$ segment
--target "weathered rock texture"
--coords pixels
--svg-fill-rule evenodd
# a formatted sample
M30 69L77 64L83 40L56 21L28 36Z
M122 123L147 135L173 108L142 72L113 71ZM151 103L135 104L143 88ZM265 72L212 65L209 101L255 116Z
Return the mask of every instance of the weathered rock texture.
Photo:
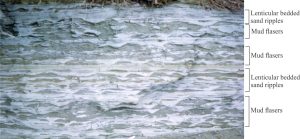
M180 2L185 3L194 4L198 4L207 8L222 9L228 9L234 11L240 10L243 9L244 1L245 0L179 0Z
M8 12L8 10L5 4L6 3L1 0L0 3L0 34L1 38L5 37L6 36L12 36L16 34L16 33L13 29L14 23L13 19L9 17Z
M6 2L14 4L31 4L46 3L56 2L59 3L74 3L83 2L86 0L3 0Z
M228 9L232 11L237 11L243 9L244 1L245 0L165 0L161 1L157 0L159 2L163 4L167 2L169 3L171 2L178 1L182 3L195 4L203 6L210 9L210 8L217 9ZM4 0L5 2L14 3L14 4L19 3L28 4L47 3L57 2L60 3L82 3L84 2L104 4L105 3L110 3L129 2L133 2L131 1L140 2L147 2L152 1L154 2L156 0Z

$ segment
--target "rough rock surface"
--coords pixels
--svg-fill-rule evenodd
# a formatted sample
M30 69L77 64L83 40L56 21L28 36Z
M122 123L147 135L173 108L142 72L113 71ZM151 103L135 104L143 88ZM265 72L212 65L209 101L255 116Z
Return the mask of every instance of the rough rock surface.
M8 14L8 10L5 4L6 3L1 0L0 3L0 34L1 38L11 36L16 35L16 33L13 29L14 23L13 19L10 18Z
M194 4L202 6L209 9L211 8L216 9L227 9L231 11L238 11L242 9L243 9L244 1L245 0L163 0L162 3L179 2L183 3ZM92 2L99 3L103 4L103 1L105 1L105 3L114 2L119 2L122 0L4 0L4 1L12 3L24 3L28 4L47 3L51 3L55 2L64 3L75 3ZM132 1L141 2L143 1L148 2L148 0L125 0L122 2L130 2Z
M221 139L243 139L244 136L243 129L230 129L226 130L212 131L196 134L188 134L184 135L176 134L168 135L158 136L149 138L145 138L148 139L162 138L165 139L179 139L177 138L184 139L216 139L214 138ZM136 138L139 139L146 139L144 138Z
M178 0L183 3L193 4L197 4L201 6L203 6L207 8L220 9L227 9L233 11L238 11L242 9L243 9L244 1L245 0Z

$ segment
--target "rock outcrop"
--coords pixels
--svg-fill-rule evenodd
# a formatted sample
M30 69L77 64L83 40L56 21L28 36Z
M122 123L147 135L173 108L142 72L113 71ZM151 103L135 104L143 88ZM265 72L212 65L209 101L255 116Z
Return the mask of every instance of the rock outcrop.
M244 0L179 0L180 2L185 3L192 4L196 4L202 6L206 7L204 8L221 9L227 9L231 11L238 11L242 9L243 9L244 5Z
M157 5L161 5L173 2L179 2L183 3L194 4L198 5L203 6L208 9L221 9L219 10L227 9L231 11L238 11L244 8L244 0L4 0L4 1L15 4L19 3L26 4L30 4L47 3L51 3L55 2L62 3L84 3L82 2L91 3L96 3L104 5L104 4L117 3L132 2L136 2L145 4L145 3L150 6Z
M8 10L4 1L1 0L0 3L0 34L1 38L6 37L13 36L17 34L17 32L15 32L13 28L14 28L14 21L13 19L9 17L8 12Z

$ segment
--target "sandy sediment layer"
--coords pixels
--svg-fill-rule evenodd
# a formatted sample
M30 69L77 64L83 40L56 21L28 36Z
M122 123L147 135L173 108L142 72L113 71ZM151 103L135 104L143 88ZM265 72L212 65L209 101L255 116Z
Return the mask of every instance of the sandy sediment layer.
M158 139L156 138L163 139L179 139L177 138L184 139L243 139L244 135L243 128L239 129L235 128L236 129L229 129L214 131L209 131L197 134L183 134L185 135L179 134L166 135L151 137L146 138L140 137L135 138L137 139Z

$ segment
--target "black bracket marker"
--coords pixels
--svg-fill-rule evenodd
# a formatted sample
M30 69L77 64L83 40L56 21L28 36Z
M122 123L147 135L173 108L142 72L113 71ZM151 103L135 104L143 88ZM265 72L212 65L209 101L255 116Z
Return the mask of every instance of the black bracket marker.
M245 59L245 66L250 66L250 58L251 58L250 46L245 46L246 50L248 50L248 60L247 61L248 63L247 64ZM247 51L246 52L247 52Z
M249 9L245 9L245 11L243 12L247 13L243 15L248 18L247 19L247 21L246 19L244 23L245 25L246 31L245 32L246 34L245 39L250 39L250 30L251 32L250 23L250 10Z
M248 74L246 75L246 72L244 74L244 79L245 81L245 76L246 76L248 76L248 86L246 90L245 88L245 92L250 92L250 87L251 89L250 84L251 86L250 81L250 74L251 76L250 72L250 68L245 68L245 72L246 71L248 71Z
M244 23L247 25L250 23L250 10L249 9L245 9L245 13L248 13L246 15L244 14L245 17L247 17L247 21L246 19Z
M246 99L247 97L248 103L248 107L246 108L248 108L247 112L248 111L247 123L248 124L244 126L246 127L250 127L250 107L251 109L250 104L250 96L245 96ZM245 101L244 100L244 102L245 102Z

